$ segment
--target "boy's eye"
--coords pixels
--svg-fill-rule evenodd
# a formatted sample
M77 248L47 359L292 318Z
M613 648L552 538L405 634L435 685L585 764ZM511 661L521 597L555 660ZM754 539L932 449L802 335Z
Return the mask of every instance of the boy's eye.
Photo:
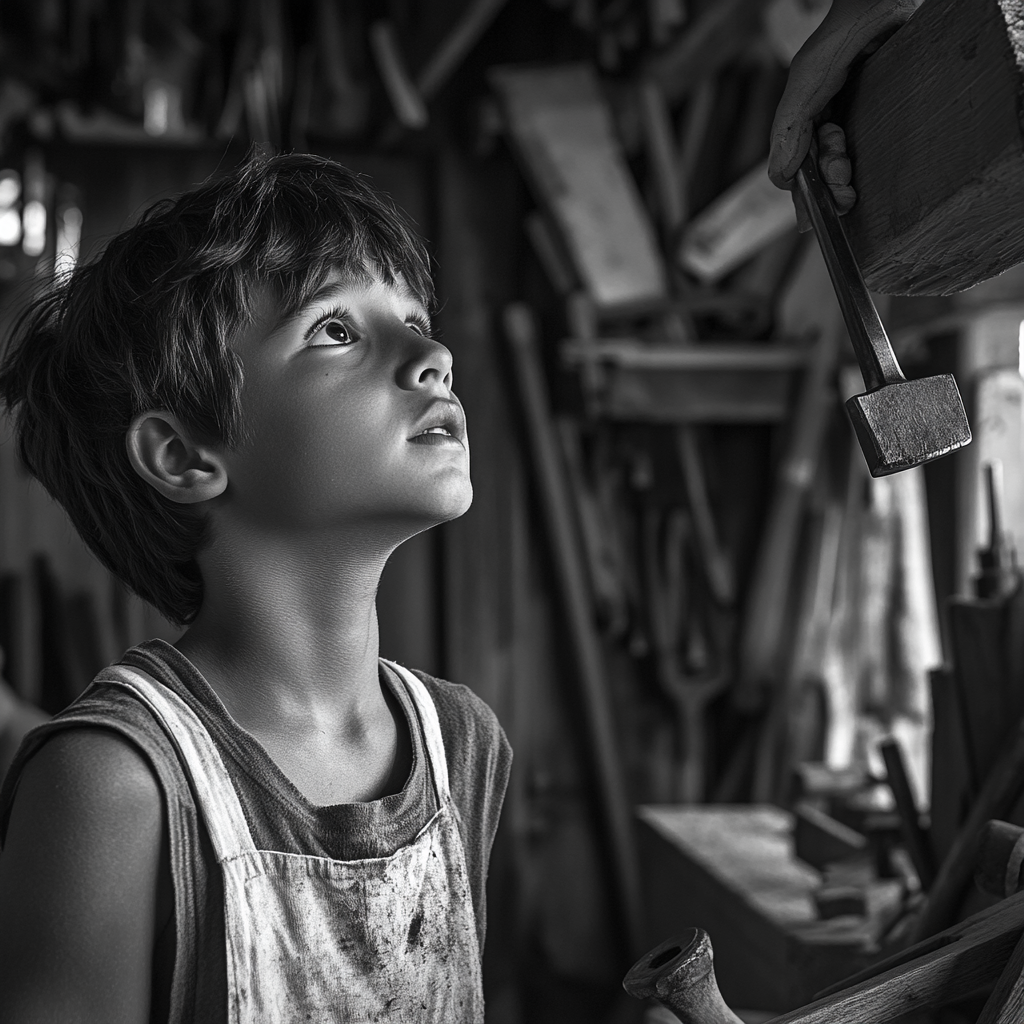
M351 345L356 339L354 333L344 321L333 316L317 324L309 333L308 344L312 346Z
M430 321L424 317L417 315L406 321L406 326L415 331L427 339L433 337Z

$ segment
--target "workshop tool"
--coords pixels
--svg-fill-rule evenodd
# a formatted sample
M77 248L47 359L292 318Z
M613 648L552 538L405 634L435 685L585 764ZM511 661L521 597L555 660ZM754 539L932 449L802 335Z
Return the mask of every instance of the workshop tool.
M970 813L961 827L947 856L940 867L913 930L913 941L922 941L951 923L962 901L965 889L971 878L985 824L989 819L1002 819L1011 811L1024 788L1024 720L1004 742L998 758L972 804Z
M664 546L659 545L661 518L655 509L647 509L643 522L644 577L647 588L647 609L660 686L675 706L680 750L675 798L683 803L697 803L704 799L707 756L706 711L708 704L724 691L731 679L729 667L719 652L714 652L715 663L705 672L690 673L683 667L679 647L684 614L693 610L683 608L684 547L687 531L687 520L681 510L671 510L666 518Z
M1019 947L1024 924L1024 893L1001 902L926 942L912 947L841 983L842 987L823 995L807 1005L774 1018L770 1024L891 1024L913 1013L937 1008L982 992L998 981L982 1017L989 1024L1019 1022L1019 1016L1007 1016L1000 1011L1019 1004ZM673 1011L684 1024L739 1024L739 1018L725 1005L714 976L712 947L706 933L696 927L653 948L632 967L622 985L638 999L654 998Z
M923 889L929 889L934 879L934 868L926 837L920 823L920 817L908 777L899 743L893 737L888 737L878 746L886 767L888 785L892 792L901 821L901 831L909 854Z
M594 621L579 533L572 511L572 500L559 452L556 430L549 407L533 313L525 303L513 303L505 308L503 322L511 354L540 499L550 543L550 555L554 565L576 667L597 792L607 838L619 908L628 951L634 952L641 944L641 914L638 859L635 846L631 808L626 794L624 773L616 739L604 658Z
M938 458L970 443L971 433L957 386L951 373L909 381L903 375L840 222L829 189L818 173L816 152L813 147L797 174L797 181L825 259L868 392L847 401L846 406L872 476L888 475Z

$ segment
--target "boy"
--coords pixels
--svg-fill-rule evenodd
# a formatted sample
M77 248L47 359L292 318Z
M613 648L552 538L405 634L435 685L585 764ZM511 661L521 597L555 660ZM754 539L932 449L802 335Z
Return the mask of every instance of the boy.
M350 172L326 159L294 155L260 161L155 208L22 318L0 372L0 392L14 416L21 455L112 573L188 631L174 646L150 640L104 671L80 700L26 739L0 793L0 1022L480 1021L485 875L510 764L509 746L491 711L468 690L379 661L375 594L382 567L400 542L468 510L472 495L464 417L451 389L451 355L430 333L431 284L424 247L389 203Z

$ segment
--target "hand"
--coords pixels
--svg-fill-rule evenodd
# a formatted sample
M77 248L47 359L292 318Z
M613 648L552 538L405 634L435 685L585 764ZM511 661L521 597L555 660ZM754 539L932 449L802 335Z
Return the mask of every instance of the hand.
M777 109L772 129L768 176L780 188L793 189L795 175L810 147L814 120L844 84L851 66L857 57L870 49L909 19L923 0L833 0L832 6L821 24L793 59L786 87ZM823 141L819 129L820 160L823 177L832 186L838 209L845 213L853 204L855 196L850 185L849 161L845 151L845 139L837 126L822 126L828 128L827 141ZM809 228L808 218L797 203L797 211L802 231Z
M851 184L852 172L851 162L847 153L845 134L838 124L826 123L817 128L818 154L818 166L822 179L829 185L837 212L842 215L850 211L856 200L856 193ZM794 189L793 194L799 232L811 231L811 222L801 195Z

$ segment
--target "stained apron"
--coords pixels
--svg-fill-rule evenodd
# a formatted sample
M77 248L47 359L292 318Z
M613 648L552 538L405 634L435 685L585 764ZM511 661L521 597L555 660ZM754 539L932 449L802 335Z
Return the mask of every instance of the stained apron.
M424 684L408 670L387 661L405 685L419 717L439 808L413 841L388 857L348 861L256 849L234 787L211 737L192 709L174 692L139 671L118 664L105 670L95 682L125 687L150 708L174 742L191 783L224 880L229 1022L233 1024L326 1024L330 1022L483 1022L483 1000L476 924L463 847L450 794L444 746L436 709Z

